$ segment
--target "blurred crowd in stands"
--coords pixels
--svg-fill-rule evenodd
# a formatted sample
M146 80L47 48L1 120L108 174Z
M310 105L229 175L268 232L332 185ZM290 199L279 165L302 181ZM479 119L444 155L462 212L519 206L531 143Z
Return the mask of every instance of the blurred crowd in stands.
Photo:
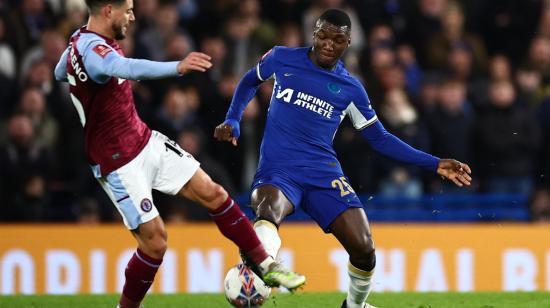
M206 171L232 194L247 193L255 170L272 83L264 83L246 110L241 125L241 137L237 148L213 140L213 128L222 121L240 77L273 45L296 47L311 44L314 20L328 7L338 7L348 12L352 20L352 44L344 58L348 70L363 81L378 116L387 129L411 145L441 157L455 158L471 165L475 182L472 188L458 189L433 174L386 159L374 153L346 119L335 138L334 144L344 169L357 193L415 198L427 194L521 193L531 197L533 220L550 220L550 33L550 1L536 0L310 0L134 0L136 21L129 35L121 44L127 57L166 61L180 60L191 51L202 51L212 56L213 68L206 73L195 73L175 79L133 82L134 98L141 117L150 127L166 134L199 160ZM72 33L88 21L84 0L0 0L0 201L0 221L79 221L88 223L118 220L118 214L92 175L83 150L83 131L68 94L68 85L54 81L53 70ZM207 219L207 211L184 201L155 193L155 203L166 220L171 222Z

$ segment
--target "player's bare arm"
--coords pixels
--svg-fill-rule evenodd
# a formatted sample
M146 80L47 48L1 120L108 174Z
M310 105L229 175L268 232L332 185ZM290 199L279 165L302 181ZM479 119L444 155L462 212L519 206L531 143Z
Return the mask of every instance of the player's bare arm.
M471 168L466 164L453 159L441 159L438 164L437 173L444 178L448 179L457 185L461 187L464 185L470 186L472 179L470 175L471 173Z
M209 55L199 52L192 52L177 64L177 70L180 74L184 74L194 70L195 71L205 72L208 69L212 67L212 63L210 62L211 58Z

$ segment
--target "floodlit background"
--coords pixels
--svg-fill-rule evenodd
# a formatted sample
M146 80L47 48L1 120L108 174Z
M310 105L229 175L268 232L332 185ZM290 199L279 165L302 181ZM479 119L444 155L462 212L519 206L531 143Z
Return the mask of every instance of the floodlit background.
M365 204L378 248L377 291L550 290L550 235L542 223L550 219L550 2L539 0L367 0L263 0L134 0L137 21L126 40L121 41L126 56L161 61L179 60L194 49L212 55L214 67L206 73L193 73L177 79L133 82L134 98L139 114L150 127L166 134L199 160L205 170L246 208L273 83L264 83L244 113L238 148L213 140L213 128L223 120L238 80L272 45L305 46L311 43L313 21L329 6L346 9L352 20L352 44L344 59L349 71L363 81L377 114L387 129L408 143L438 156L458 159L471 165L475 184L470 188L457 188L432 174L385 159L371 150L345 119L333 142L346 175ZM98 293L119 291L120 269L134 245L132 237L125 231L118 213L92 175L83 150L83 131L68 94L68 84L54 82L53 70L73 31L87 22L84 0L0 0L0 255L0 294L27 293ZM156 292L219 292L226 269L238 261L236 251L216 230L204 209L195 204L156 193L153 200L169 226L171 251L164 267L174 266L172 274L157 280ZM283 248L281 259L312 277L306 290L343 290L347 280L344 269L347 256L335 240L319 231L299 210L282 226ZM327 268L320 278L315 268Z

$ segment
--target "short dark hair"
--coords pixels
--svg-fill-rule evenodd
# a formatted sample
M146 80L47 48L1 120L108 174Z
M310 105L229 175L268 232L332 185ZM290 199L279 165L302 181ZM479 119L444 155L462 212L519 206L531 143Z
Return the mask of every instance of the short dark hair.
M341 27L345 26L351 29L351 21L347 13L341 10L335 9L330 9L326 11L317 19L320 21L325 21L336 26Z
M112 4L116 6L118 6L124 4L126 0L85 0L85 2L90 12L91 13L95 13L102 7L108 4Z

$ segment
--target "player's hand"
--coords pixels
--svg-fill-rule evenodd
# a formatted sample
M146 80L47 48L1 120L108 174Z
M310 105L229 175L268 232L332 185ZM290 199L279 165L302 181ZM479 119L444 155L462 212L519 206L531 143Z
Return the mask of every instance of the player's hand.
M471 171L470 167L466 164L453 159L440 159L437 169L437 173L444 178L448 179L455 183L457 186L461 187L464 185L470 186L472 178L470 177Z
M214 133L214 138L220 141L224 141L231 142L235 146L237 146L237 141L240 135L240 126L238 120L228 119L221 124L216 127Z
M177 64L177 70L181 75L193 70L196 71L204 72L211 67L212 67L212 63L210 62L211 58L210 56L200 52L192 52Z

